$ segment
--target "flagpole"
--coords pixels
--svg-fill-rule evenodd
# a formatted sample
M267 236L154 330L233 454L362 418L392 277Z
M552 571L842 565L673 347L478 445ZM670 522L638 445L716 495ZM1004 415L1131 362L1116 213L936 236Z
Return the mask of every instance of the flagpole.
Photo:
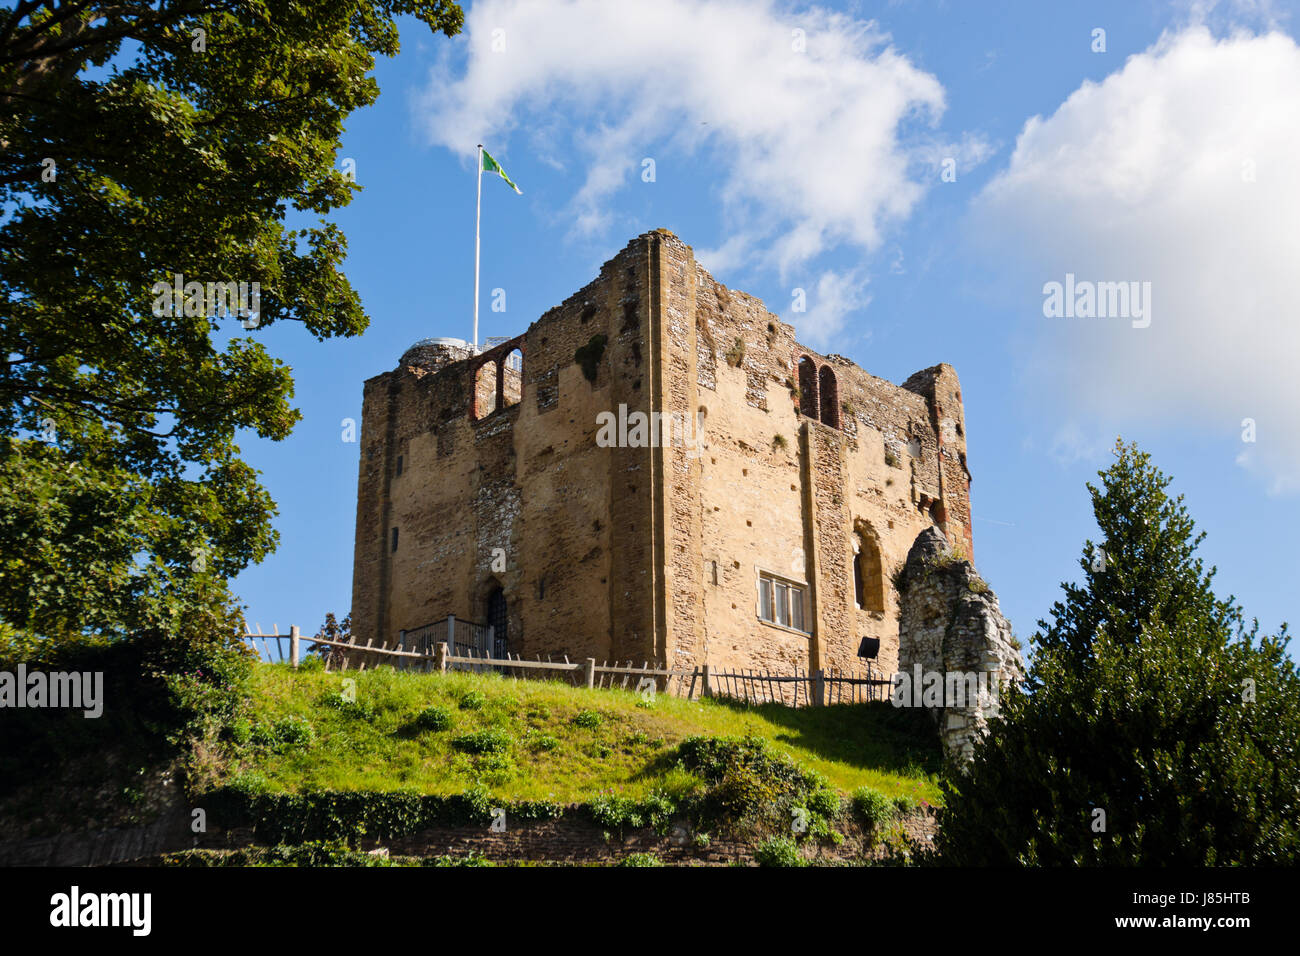
M473 344L476 355L478 351L478 324L479 302L480 268L480 243L482 160L483 150L482 144L478 144L477 161L477 190L476 213L475 258L474 307L473 330Z

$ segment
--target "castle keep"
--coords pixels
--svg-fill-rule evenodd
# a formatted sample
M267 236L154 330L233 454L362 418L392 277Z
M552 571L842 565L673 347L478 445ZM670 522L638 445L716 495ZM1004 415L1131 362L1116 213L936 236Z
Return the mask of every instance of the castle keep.
M796 332L751 296L723 287L697 263L690 248L665 230L640 235L602 268L599 277L510 340L478 353L458 340L424 340L405 352L396 368L365 382L351 617L358 641L387 647L446 615L493 626L497 653L770 669L854 667L862 637L880 639L878 667L889 674L899 665L898 599L890 580L920 533L934 526L968 555L973 554L962 399L955 369L945 363L918 372L896 387L837 355L822 355L796 342Z

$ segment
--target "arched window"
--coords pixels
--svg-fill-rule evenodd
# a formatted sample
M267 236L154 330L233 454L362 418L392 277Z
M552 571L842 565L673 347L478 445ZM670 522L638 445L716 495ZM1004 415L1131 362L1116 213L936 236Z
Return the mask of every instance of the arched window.
M477 368L475 375L475 386L473 410L472 414L474 419L481 419L493 413L497 408L498 385L499 371L498 363L494 361L486 361Z
M835 428L840 428L840 409L838 397L838 389L836 376L829 365L823 365L819 372L820 418L822 423Z
M853 563L854 569L855 600L858 607L867 611L881 613L885 611L884 569L880 548L875 536L864 523L859 522L855 537L856 552Z
M798 367L800 406L800 413L814 419L818 418L818 386L816 366L813 360L809 356L805 356L800 359Z
M503 407L508 407L518 403L522 393L523 371L523 352L517 348L509 352L505 357L502 364L502 379Z

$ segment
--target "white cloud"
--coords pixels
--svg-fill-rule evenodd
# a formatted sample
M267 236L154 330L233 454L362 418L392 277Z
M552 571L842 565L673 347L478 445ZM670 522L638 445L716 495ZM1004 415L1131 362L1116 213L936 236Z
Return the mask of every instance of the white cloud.
M808 309L805 313L791 316L801 337L810 342L834 342L842 331L848 315L866 308L871 298L866 292L867 279L855 271L839 272L828 270L819 276L815 287L807 290Z
M1300 48L1284 33L1238 34L1218 39L1196 25L1164 38L1099 84L1084 82L1050 118L1034 117L1025 124L1008 167L990 183L973 206L981 243L1020 281L1018 300L1032 331L1024 360L1039 398L1052 397L1063 415L1115 431L1132 424L1180 427L1222 436L1227 454L1238 457L1240 421L1249 416L1258 422L1258 441L1240 461L1265 476L1274 492L1300 490L1300 282L1296 282L1300 250L1300 178L1294 170L1300 151ZM1151 281L1152 311L1149 328L1134 328L1129 320L1044 318L1042 284L1064 279L1067 272L1084 281Z
M582 234L611 229L611 197L639 180L642 157L700 153L691 167L715 180L729 240L719 249L699 251L700 260L716 271L742 262L747 268L779 269L783 281L828 250L847 243L869 252L879 248L890 225L905 219L936 174L927 166L947 155L968 166L988 153L981 140L964 137L946 145L934 128L945 104L942 84L894 49L878 25L815 7L787 13L768 0L556 0L544 4L522 0L482 0L467 10L464 63L443 56L422 106L431 141L469 156L478 141L501 143L516 129L544 128L554 150L558 115L564 117L586 178L565 212ZM845 275L826 286L835 299L820 306L823 330L841 326L831 307L860 301L861 278ZM797 53L796 29L803 31L807 50Z

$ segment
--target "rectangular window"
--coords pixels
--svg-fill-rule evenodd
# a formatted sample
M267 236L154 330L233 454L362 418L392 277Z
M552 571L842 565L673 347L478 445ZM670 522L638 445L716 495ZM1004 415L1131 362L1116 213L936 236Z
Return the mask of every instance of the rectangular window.
M391 531L391 551L396 553L398 546L398 528L394 527Z
M806 633L804 609L806 588L802 585L760 571L758 584L759 592L759 616L762 620Z
M398 455L396 463L396 470L395 468L396 475L401 476L403 469L403 456Z

